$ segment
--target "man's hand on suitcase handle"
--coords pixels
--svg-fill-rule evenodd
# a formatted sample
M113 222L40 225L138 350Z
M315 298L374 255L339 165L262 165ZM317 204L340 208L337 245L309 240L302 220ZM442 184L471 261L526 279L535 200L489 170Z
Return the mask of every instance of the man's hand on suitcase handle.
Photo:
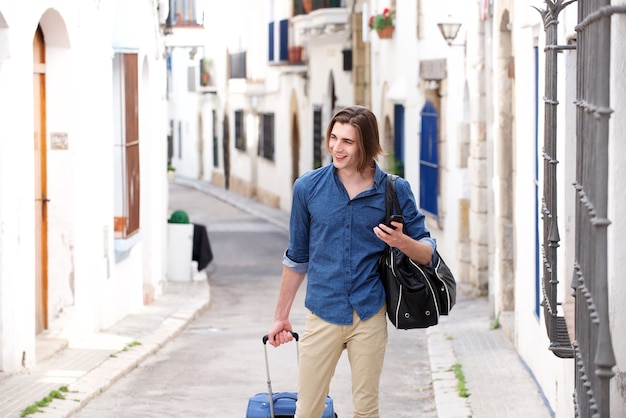
M296 332L290 331L282 331L292 335L292 338L296 340L297 341L299 341L299 336ZM270 336L266 335L264 336L263 337L263 344L266 344L268 341ZM276 335L278 335L277 333L275 336L276 338ZM273 344L269 343L272 345L275 345ZM273 339L275 340L275 338Z
M264 345L268 340L271 346L277 347L284 343L290 342L295 338L297 341L297 334L293 332L291 324L289 320L277 320L270 329L267 335L263 339Z

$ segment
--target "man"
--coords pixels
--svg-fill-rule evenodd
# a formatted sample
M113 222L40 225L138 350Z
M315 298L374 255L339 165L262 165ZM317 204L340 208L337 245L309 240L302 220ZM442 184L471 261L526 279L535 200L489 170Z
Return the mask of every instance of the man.
M380 378L387 341L387 328L384 290L378 273L378 259L386 244L398 248L419 264L429 264L436 246L424 224L424 215L418 212L409 183L400 177L396 183L396 190L405 220L404 225L394 221L391 227L384 224L386 175L375 162L383 151L380 145L376 117L370 110L359 106L348 106L334 115L327 129L326 145L333 163L305 174L294 183L290 225L290 242L283 259L283 271L274 322L268 333L269 342L275 347L292 340L289 314L299 286L307 276L305 303L308 312L300 343L297 418L320 418L336 366L343 350L347 349L352 375L353 407L354 417L379 417L378 395Z

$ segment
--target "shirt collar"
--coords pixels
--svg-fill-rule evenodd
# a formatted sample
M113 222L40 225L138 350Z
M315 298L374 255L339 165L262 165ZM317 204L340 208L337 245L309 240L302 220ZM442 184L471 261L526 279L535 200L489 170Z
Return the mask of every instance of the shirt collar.
M374 182L376 189L380 188L382 187L384 191L385 186L385 182L387 177L387 173L383 171L377 163L375 163L375 178Z
M381 169L378 163L374 162L375 166L374 183L372 188L377 191L382 187L382 190L385 190L386 185L387 173ZM338 186L341 182L337 173L337 170L330 163L331 172Z

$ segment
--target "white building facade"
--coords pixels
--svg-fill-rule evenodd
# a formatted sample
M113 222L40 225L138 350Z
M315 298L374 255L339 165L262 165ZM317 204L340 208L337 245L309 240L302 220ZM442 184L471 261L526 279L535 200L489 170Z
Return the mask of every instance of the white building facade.
M165 67L160 23L167 14L167 3L145 0L99 2L42 0L31 2L0 1L0 117L4 132L0 139L0 319L0 371L13 372L36 363L37 342L39 338L55 339L66 345L105 328L159 295L164 277L165 229L167 212Z
M624 48L622 44L626 15L617 1L594 4L586 0L537 2L493 0L427 2L423 0L313 1L313 10L304 11L304 2L276 0L262 3L242 0L232 6L249 10L234 39L211 37L204 47L215 64L215 93L200 95L198 111L189 117L203 121L193 147L203 150L204 170L191 163L183 171L276 207L290 210L292 182L301 174L329 162L324 147L326 125L337 108L351 104L366 105L377 114L384 150L389 154L379 161L384 169L403 175L411 184L419 204L461 287L473 294L489 298L492 319L507 332L557 417L588 416L596 408L612 416L624 415L623 368L625 353L621 328L624 287L620 281L623 223L618 203L624 194L621 128L624 118ZM384 39L368 27L369 17L389 8L394 20L393 36ZM590 159L593 141L598 136L604 160ZM456 24L449 40L444 39L440 25ZM601 88L607 89L606 97L584 96ZM597 127L584 116L591 114L601 123ZM605 64L594 79L596 61ZM583 390L590 385L595 390L591 397ZM605 49L608 56L593 55ZM591 40L581 44L580 35ZM596 87L598 80L610 83Z

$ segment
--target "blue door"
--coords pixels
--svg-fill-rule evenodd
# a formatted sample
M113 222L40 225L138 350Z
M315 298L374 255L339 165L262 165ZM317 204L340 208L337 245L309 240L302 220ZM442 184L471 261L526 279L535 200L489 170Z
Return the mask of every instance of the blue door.
M421 134L420 157L420 208L424 211L438 218L438 114L431 101L427 101L421 112Z

